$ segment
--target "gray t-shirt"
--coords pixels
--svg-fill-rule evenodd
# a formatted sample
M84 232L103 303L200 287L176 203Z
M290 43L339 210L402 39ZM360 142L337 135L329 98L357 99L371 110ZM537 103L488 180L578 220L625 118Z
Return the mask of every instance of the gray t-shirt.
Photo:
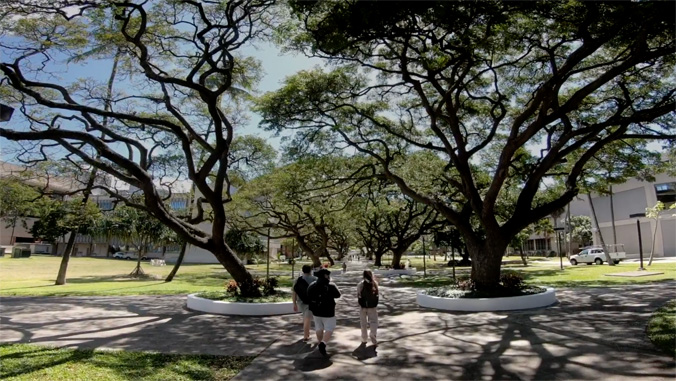
M303 273L302 278L307 282L308 286L312 283L318 279L314 276L310 274L304 274ZM299 278L295 278L292 288L292 292L295 288L295 286L298 281ZM300 304L304 304L300 298L297 298L297 303Z

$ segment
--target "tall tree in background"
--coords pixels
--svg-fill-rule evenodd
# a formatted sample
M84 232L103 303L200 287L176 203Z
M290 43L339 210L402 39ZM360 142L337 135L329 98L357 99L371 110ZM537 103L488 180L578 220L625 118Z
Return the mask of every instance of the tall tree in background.
M38 204L36 208L36 215L37 219L30 230L33 237L52 242L57 245L57 238L68 236L67 244L64 250L55 283L55 285L65 285L67 282L67 271L70 258L73 254L73 248L75 240L75 236L79 234L88 234L93 229L97 222L101 217L101 212L96 205L91 202L83 201L83 198L73 198L65 201L43 198Z
M279 34L291 47L333 61L332 71L312 70L287 78L283 88L262 98L259 107L263 115L263 126L273 130L298 132L293 142L299 149L319 154L345 145L377 161L380 174L397 185L406 196L438 210L462 234L472 258L472 278L480 289L498 286L502 254L512 238L528 225L567 205L579 192L578 182L585 166L603 147L613 142L635 139L673 139L676 82L673 69L675 47L674 2L398 2L290 1L298 26L285 26ZM450 188L460 192L465 200L449 199L448 194L435 194L411 186L408 174L391 170L396 157L412 150L425 151L438 156L444 164L441 169ZM510 217L503 219L496 218L497 201L511 178L518 187L518 196ZM537 196L548 182L558 180L564 185L555 196L538 201ZM478 185L477 166L490 174L485 191ZM497 161L480 160L485 150L498 150ZM517 159L528 151L535 152L527 162Z
M252 282L252 276L224 241L226 221L225 204L230 201L229 153L236 128L245 121L244 100L234 88L253 89L259 77L259 63L237 53L262 32L261 25L273 0L250 0L222 3L200 3L188 1L142 3L103 1L102 2L66 1L34 7L31 1L14 1L6 12L14 17L3 17L2 27L6 29L36 17L63 19L64 25L82 27L81 38L86 38L94 28L93 17L104 15L112 27L111 34L125 42L134 71L134 81L125 81L125 92L114 95L101 105L98 95L89 91L86 79L69 82L49 76L63 67L64 62L99 44L95 39L73 51L65 40L71 35L60 33L61 29L35 29L30 40L19 35L12 42L1 45L3 61L0 65L3 83L10 86L17 96L3 96L3 102L15 105L23 113L16 116L17 122L0 129L0 137L25 143L23 160L44 160L44 156L66 154L139 190L144 196L138 203L112 186L98 186L111 196L134 208L145 211L179 234L191 244L211 252L237 282ZM165 205L173 184L181 180L192 180L200 197L195 216L184 220ZM180 156L182 171L166 172L155 164L159 154ZM208 220L211 224L209 231L203 231L197 224ZM32 142L46 142L33 147ZM39 62L39 73L34 67ZM197 159L204 152L203 160Z

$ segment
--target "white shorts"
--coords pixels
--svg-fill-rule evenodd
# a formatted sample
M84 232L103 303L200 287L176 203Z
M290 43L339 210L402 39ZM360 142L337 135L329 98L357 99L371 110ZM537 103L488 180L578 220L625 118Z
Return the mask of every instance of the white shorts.
M309 308L309 305L302 303L304 302L298 301L297 304L299 312L301 312L304 318L311 318L314 316L313 315Z
M315 328L316 331L330 331L330 332L334 331L334 330L336 326L336 317L322 317L314 316L314 320Z

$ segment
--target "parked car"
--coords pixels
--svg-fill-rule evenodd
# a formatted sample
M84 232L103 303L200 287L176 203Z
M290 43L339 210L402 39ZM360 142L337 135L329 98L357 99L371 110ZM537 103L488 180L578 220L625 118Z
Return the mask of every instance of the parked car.
M119 259L123 259L128 260L134 259L135 255L132 254L134 253L124 252L116 252L118 253L114 253L113 258Z
M601 266L606 260L606 256L603 247L599 246L595 246L591 247L585 248L579 253L570 257L570 263L575 266L579 263L585 263L588 265L595 263ZM607 245L608 253L611 259L616 265L622 260L626 259L626 254L623 244L619 244L615 245Z

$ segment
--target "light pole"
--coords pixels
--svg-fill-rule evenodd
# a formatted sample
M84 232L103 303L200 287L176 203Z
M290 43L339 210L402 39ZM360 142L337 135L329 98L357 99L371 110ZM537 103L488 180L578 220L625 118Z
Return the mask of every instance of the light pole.
M422 235L423 257L423 277L426 277L426 260L425 241L425 237L426 236Z
M640 218L646 216L645 213L636 213L634 214L630 214L630 218L637 218L636 222L637 226L638 238L639 247L640 263L640 267L639 267L638 271L645 271L645 268L643 266L643 254L642 241L640 223Z
M270 258L270 240L271 228L275 226L271 223L267 223L262 226L267 228L267 246L266 267L266 281L269 281Z
M556 231L557 237L558 255L560 259L560 269L563 270L562 256L561 253L561 245L560 232L564 230L564 228L562 227L555 227L554 230Z
M292 244L291 257L292 273L292 277L290 278L294 279L295 278L294 274L295 262L295 238L292 238Z

